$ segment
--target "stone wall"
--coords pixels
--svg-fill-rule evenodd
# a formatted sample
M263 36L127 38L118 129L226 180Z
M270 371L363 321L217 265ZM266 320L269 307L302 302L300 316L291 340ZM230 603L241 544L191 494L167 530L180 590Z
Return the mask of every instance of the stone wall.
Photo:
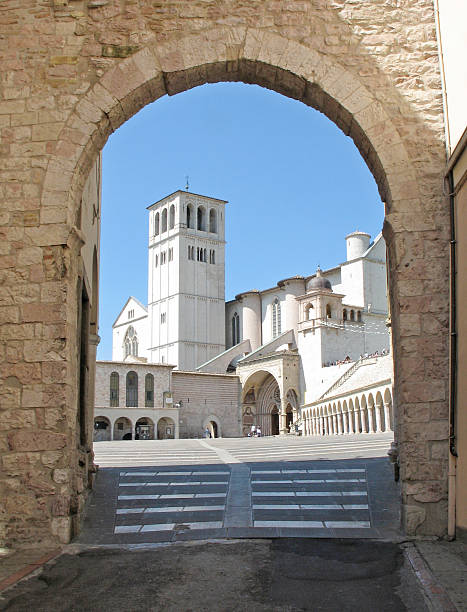
M109 135L143 106L165 94L172 95L203 83L229 80L255 83L300 100L324 113L353 139L373 174L386 208L384 232L388 250L395 364L396 435L399 442L404 525L410 533L443 534L446 529L448 345L448 212L441 188L445 156L441 88L432 0L380 0L353 2L342 0L175 0L160 2L147 0L5 0L0 15L0 131L0 199L0 407L2 411L0 498L2 502L0 542L26 546L39 541L67 540L82 509L83 492L90 482L69 477L84 460L77 435L80 377L77 343L83 273L81 253L82 241L80 206L85 180Z
M179 433L179 438L193 438L202 437L209 421L217 422L219 437L237 437L241 435L240 418L241 413L240 402L241 388L239 378L233 375L227 375L173 371L172 376L172 390L175 404L180 404Z

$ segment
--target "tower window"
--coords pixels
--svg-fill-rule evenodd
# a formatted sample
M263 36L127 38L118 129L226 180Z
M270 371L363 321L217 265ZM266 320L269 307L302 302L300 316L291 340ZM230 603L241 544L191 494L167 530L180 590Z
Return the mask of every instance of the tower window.
M169 219L169 229L173 229L175 224L175 206L173 205L172 204L170 208Z
M343 320L346 321L348 316L347 313L347 309L344 309L343 312Z
M217 214L216 209L212 208L209 213L209 230L212 234L217 232Z
M355 315L354 310L351 310L350 313L350 320L353 321L355 320Z
M312 318L313 305L311 304L307 304L305 308L305 320L311 320Z
M232 342L233 346L239 343L240 341L239 316L237 312L235 312L232 318Z
M330 304L327 304L326 307L326 318L331 318L332 314L331 308Z
M164 312L165 313L161 313L161 324L165 324L166 322L166 313Z
M275 299L272 306L272 332L273 338L277 337L281 332L281 312L280 303L277 297Z
M156 213L154 220L154 234L155 236L159 234L159 231L160 217L159 213Z
M187 207L186 218L186 222L187 228L193 228L193 209L190 203Z
M209 260L209 261L211 264L215 264L215 251L214 249L210 249Z
M161 228L161 232L163 233L167 231L167 209L164 209L162 212L162 219L161 223L162 227Z
M206 214L204 207L200 206L199 206L197 210L197 229L203 231L207 230L206 229L206 222L205 218Z
M169 262L173 260L173 248L169 248L168 252L168 256Z

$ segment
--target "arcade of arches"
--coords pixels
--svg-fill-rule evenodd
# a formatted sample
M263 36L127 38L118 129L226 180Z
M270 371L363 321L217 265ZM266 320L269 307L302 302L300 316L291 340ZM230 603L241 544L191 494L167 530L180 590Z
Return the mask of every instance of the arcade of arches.
M447 528L448 410L448 261L449 215L442 189L442 171L446 161L442 102L433 0L418 0L399 9L399 3L383 2L303 2L296 0L258 3L252 0L237 3L184 0L154 9L152 0L93 2L85 0L53 0L33 9L31 3L8 3L3 12L1 74L5 76L0 104L2 136L0 183L3 205L0 220L1 250L0 401L2 408L0 499L9 500L1 518L0 544L29 546L32 542L66 542L76 533L93 476L93 375L97 334L99 212L82 191L109 135L145 105L167 94L171 95L208 82L241 81L267 87L319 110L352 138L372 172L385 205L384 235L388 248L393 347L395 358L395 434L398 442L401 477L401 499L404 528L411 534L444 534ZM272 425L277 403L272 383L263 404Z

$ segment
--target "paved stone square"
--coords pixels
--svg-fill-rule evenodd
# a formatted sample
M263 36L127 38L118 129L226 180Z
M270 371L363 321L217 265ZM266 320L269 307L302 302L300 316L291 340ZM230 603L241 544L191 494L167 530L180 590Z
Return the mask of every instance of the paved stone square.
M316 440L295 437L275 438L149 441L131 441L96 444L96 460L101 466L95 491L91 500L83 531L78 539L80 543L137 544L211 538L279 537L359 537L368 538L391 537L398 534L398 492L386 454L392 437L383 433L379 437L359 436Z

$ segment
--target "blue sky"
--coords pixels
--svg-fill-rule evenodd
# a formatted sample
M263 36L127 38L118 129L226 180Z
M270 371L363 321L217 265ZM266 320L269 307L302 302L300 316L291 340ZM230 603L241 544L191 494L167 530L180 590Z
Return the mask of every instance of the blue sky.
M324 269L345 260L345 235L357 229L369 232L373 237L381 231L384 211L374 180L353 142L322 114L298 102L257 86L237 83L222 83L202 86L172 97L166 96L144 108L110 137L103 151L103 173L100 302L100 343L97 359L111 359L112 343L110 327L130 294L147 304L147 206L168 194L185 187L185 176L189 175L190 191L227 200L226 215L226 300L250 288L264 289L289 276L312 274L318 264Z

